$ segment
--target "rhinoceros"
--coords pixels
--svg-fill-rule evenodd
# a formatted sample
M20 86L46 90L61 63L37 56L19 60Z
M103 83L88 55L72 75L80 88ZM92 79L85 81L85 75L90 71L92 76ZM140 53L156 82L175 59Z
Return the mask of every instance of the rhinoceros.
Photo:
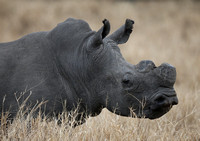
M124 24L116 31L109 35L110 27L109 21L105 19L102 26L97 32L92 30L86 21L77 19L70 18L59 24L50 31L31 33L15 41L0 44L0 112L5 111L9 111L11 117L16 115L19 109L18 102L19 98L26 101L28 106L41 101L46 101L45 108L40 108L47 114L54 113L55 116L60 113L65 109L72 112L79 105L78 112L88 116L95 116L101 113L102 109L106 108L110 111L122 116L130 116L133 111L138 118L147 118L152 119L159 118L170 110L172 106L178 104L178 99L175 91L173 87L176 80L176 68L166 62L157 67L151 60L144 60L135 65L128 63L123 57L117 44L123 44L127 42L132 31L134 22L133 20L127 19ZM30 95L19 95L24 91L33 93Z

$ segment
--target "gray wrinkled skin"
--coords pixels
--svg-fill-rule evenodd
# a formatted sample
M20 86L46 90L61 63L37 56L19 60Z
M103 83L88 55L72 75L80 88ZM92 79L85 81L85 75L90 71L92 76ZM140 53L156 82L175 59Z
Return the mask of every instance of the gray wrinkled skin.
M108 36L110 29L110 23L106 20L103 21L104 25L96 32L91 30L88 24L84 21L70 18L56 26L53 30L46 32L38 32L27 35L16 41L0 44L0 111L5 111L9 110L11 114L10 117L14 117L18 109L18 104L15 98L20 96L20 93L26 91L26 93L20 98L20 103L29 95L29 91L33 92L27 101L27 105L32 106L38 101L48 101L42 109L47 114L59 114L65 108L69 111L73 110L79 103L79 112L88 115L94 116L99 114L104 107L110 111L123 116L131 116L130 109L133 110L138 117L143 117L152 119L159 118L170 110L172 106L177 104L178 100L173 86L176 79L176 71L174 67L166 63L156 67L154 63L148 60L142 61L136 65L129 64L123 57L120 52L118 44L126 43L132 31L134 21L127 19L125 24L112 34Z

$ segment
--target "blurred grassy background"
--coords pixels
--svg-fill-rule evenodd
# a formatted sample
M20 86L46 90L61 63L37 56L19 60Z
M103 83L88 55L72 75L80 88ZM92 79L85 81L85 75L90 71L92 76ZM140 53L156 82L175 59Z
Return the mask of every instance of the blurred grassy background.
M50 30L55 27L57 23L61 22L70 17L83 19L87 21L93 30L98 30L102 25L101 21L105 18L109 20L111 24L111 33L124 24L126 17L135 20L134 30L129 40L126 44L121 46L122 53L129 62L135 64L139 62L140 60L149 59L154 61L157 66L164 62L167 62L173 65L177 68L177 77L176 88L179 99L179 105L173 108L164 118L173 120L180 121L175 129L186 129L182 132L178 135L185 134L189 136L189 137L200 136L200 70L200 1L188 0L183 1L177 0L173 1L163 0L146 0L120 1L110 0L106 1L94 0L79 0L69 1L59 0L55 1L51 0L37 0L33 1L29 0L0 0L0 42L5 42L15 40L26 34L33 32ZM147 121L151 123L152 121Z

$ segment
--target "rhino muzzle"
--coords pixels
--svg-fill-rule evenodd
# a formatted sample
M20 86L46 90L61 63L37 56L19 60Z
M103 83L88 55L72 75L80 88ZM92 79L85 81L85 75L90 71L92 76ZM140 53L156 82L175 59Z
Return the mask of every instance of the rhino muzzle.
M174 89L166 88L165 88L160 91L159 92L154 98L153 101L155 104L152 106L151 107L152 110L158 109L160 107L170 107L174 105L177 105L178 103L178 99L176 95L176 93Z
M138 93L138 92L143 93L147 93L143 95L145 95L149 98L146 99L146 104L142 116L141 116L139 112L139 117L142 117L153 119L158 118L165 114L166 113L171 109L173 105L177 105L178 103L178 99L175 91L173 87L176 80L176 69L172 65L165 63L164 63L157 67L152 61L148 60L144 60L135 65L135 69L137 72L135 76L134 75L126 74L123 78L123 88L127 90L134 95ZM151 88L151 91L147 90Z

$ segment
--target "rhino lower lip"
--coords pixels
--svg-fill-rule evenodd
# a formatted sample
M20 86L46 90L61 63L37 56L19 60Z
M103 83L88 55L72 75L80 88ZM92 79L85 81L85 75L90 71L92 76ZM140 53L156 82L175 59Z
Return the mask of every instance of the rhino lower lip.
M151 107L149 107L145 110L142 112L137 114L137 118L144 118L153 119L151 120L158 118L162 116L169 111L172 107L173 106L170 106L166 107L158 107L155 109L151 109Z
M153 119L154 119L158 118L162 116L169 111L172 107L173 106L167 106L169 107L165 107L154 109L149 110L152 111L150 113L152 114L147 115L146 118Z
M171 109L173 105L171 104L161 105L158 104L148 107L149 110L156 111L162 111L167 109Z

